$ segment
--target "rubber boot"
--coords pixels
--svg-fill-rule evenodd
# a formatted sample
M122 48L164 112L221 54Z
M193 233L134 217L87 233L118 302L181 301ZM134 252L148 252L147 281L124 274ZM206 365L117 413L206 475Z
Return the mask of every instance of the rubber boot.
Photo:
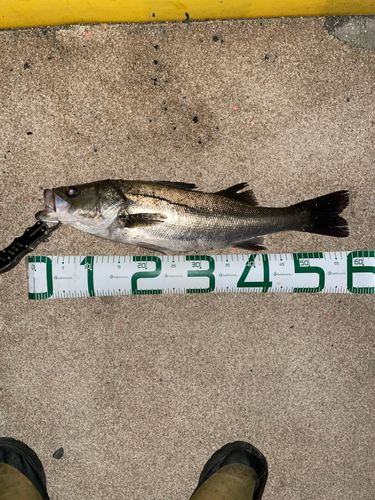
M266 460L262 453L250 444L238 440L237 442L229 443L213 454L206 464L201 474L198 485L190 500L260 500L264 490L268 475L268 465Z
M11 438L0 438L0 500L50 500L46 488L46 479L43 467L38 457L34 451L22 442Z

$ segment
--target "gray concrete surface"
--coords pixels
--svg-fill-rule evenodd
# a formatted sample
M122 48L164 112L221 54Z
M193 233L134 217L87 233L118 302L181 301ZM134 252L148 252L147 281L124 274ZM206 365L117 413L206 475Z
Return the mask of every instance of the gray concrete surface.
M325 19L324 27L327 31L338 39L346 43L350 46L375 51L375 16L332 16Z
M264 451L271 471L264 499L374 500L374 300L372 296L254 295L147 296L28 302L25 268L21 265L0 278L1 314L1 434L23 439L38 452L45 466L52 500L188 499L204 464L214 450L230 440L246 439ZM375 195L374 191L375 53L347 46L323 30L324 19L309 18L143 25L94 26L0 32L0 86L1 242L4 247L33 222L33 213L43 207L41 188L107 178L174 180L197 183L202 190L218 190L244 180L251 184L261 204L281 206L338 189L349 188L352 200L346 213L352 233L347 240L304 234L275 235L266 239L270 253L374 249ZM64 226L36 254L143 254L148 252L106 242ZM61 445L66 450L60 461L51 457Z

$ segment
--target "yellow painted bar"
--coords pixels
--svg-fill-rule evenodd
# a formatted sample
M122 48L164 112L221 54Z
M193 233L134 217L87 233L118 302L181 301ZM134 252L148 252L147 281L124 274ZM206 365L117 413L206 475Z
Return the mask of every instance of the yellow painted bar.
M375 14L375 0L220 0L0 0L0 29L37 26L98 23L139 22L180 21L187 19L187 13L191 20L243 18L295 16L358 15L366 15Z

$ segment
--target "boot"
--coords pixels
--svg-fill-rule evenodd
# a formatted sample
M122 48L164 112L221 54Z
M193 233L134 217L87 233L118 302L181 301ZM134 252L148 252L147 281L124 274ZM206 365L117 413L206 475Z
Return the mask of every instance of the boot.
M36 453L23 442L10 438L0 438L0 500L50 500L46 488L46 479L43 467Z
M213 454L206 464L200 476L199 483L190 500L228 500L229 498L233 500L260 500L262 496L268 475L268 465L266 460L262 453L250 444L240 441L227 444Z

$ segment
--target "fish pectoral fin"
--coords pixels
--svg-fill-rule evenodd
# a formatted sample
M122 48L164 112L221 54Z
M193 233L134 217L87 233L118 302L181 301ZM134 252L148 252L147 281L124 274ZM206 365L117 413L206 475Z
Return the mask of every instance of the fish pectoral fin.
M249 250L256 251L266 250L266 247L261 244L265 241L263 237L255 237L248 240L237 243L236 242L233 246L237 248L241 248Z
M164 181L155 181L156 184L159 184L175 188L185 190L191 190L196 189L197 186L194 184L186 183L182 182Z
M256 198L252 190L248 190L240 192L238 192L247 187L248 187L248 183L240 183L220 191L213 193L219 195L236 200L254 206L258 205Z
M168 217L159 213L141 213L137 214L133 214L119 215L118 219L124 227L130 228L135 227L141 227L148 226L164 222L164 220Z

